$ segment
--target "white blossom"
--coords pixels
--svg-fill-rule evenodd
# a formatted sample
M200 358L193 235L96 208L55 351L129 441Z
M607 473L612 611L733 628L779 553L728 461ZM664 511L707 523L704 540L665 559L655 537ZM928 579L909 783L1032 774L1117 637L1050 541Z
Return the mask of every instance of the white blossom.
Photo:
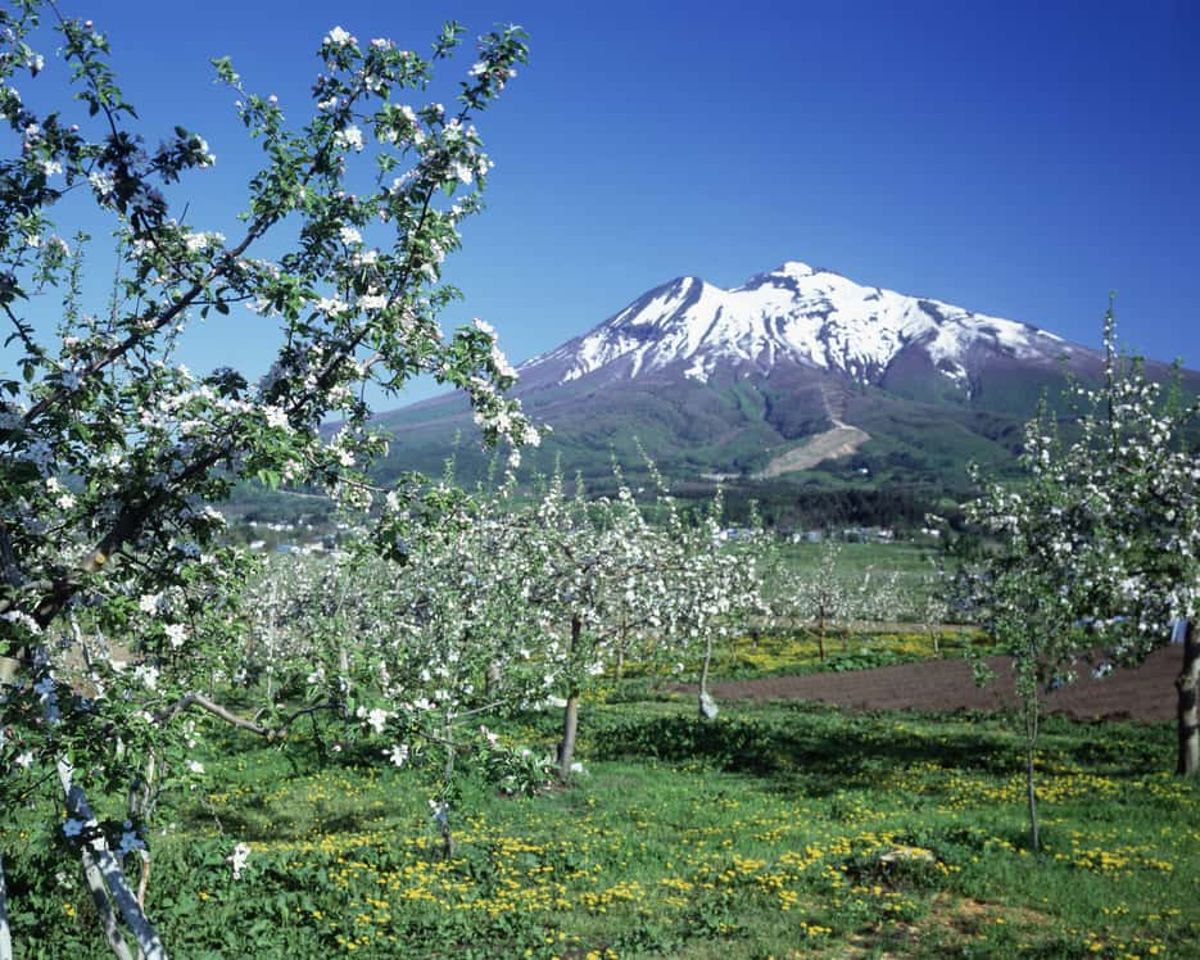
M188 631L186 625L179 623L166 624L164 630L171 647L177 649L181 647L186 640Z
M231 864L232 876L234 880L239 880L250 856L251 852L249 845L243 842L239 842L235 846L230 854L225 861Z
M364 139L362 131L355 125L351 124L334 134L334 141L342 149L348 148L352 149L356 152L361 152L364 148Z

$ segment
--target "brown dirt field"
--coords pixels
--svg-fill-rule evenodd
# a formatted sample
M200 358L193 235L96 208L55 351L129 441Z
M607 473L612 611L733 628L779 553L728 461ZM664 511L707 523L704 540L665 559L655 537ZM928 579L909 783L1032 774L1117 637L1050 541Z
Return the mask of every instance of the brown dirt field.
M1010 709L1016 704L1010 658L993 657L986 660L996 677L982 689L975 685L969 664L961 660L932 661L849 672L776 677L712 683L710 692L719 700L749 699L759 702L774 700L807 700L864 710L910 709L929 712ZM1117 669L1105 679L1095 680L1086 664L1079 665L1077 682L1049 693L1044 700L1048 712L1059 713L1081 720L1107 719L1158 722L1174 719L1176 703L1175 679L1181 667L1182 649L1174 646L1158 650L1136 669Z

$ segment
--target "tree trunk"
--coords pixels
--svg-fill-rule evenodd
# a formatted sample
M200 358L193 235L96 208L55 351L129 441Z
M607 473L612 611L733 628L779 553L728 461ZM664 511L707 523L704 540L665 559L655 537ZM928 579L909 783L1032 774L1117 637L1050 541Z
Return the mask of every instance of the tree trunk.
M1030 848L1036 854L1040 849L1040 836L1038 816L1035 774L1035 758L1039 719L1038 712L1039 707L1036 691L1031 702L1026 704L1026 781L1030 834Z
M0 853L0 960L13 960L11 934L8 921L7 904L7 890L2 851ZM0 684L7 683L10 678L3 675L3 663L0 663ZM0 748L5 745L5 732L0 726Z
M156 793L155 782L156 768L156 758L152 749L149 753L143 775L131 784L127 802L128 815L131 822L141 825L144 837L149 829ZM136 898L140 907L144 910L151 867L151 856L149 846L135 853L140 854L140 870ZM125 862L123 858L120 865L125 869Z
M101 923L106 941L118 960L133 960L133 955L121 935L118 923L105 887L103 874L88 849L84 847L81 853L83 876Z
M564 711L562 735L557 754L560 780L564 782L569 778L576 740L578 721L579 689L573 685L569 691ZM581 636L583 622L579 614L572 615L569 654L573 655L578 648Z
M277 633L276 629L277 591L277 579L272 576L269 603L269 616L267 628L267 636L266 691L268 704L274 704L274 665L277 655Z
M118 909L129 931L134 935L140 955L147 960L166 960L166 952L154 927L148 920L130 888L117 859L113 854L101 833L82 843L80 851L86 877L90 863L96 867L108 892L107 898ZM57 760L57 774L66 798L66 811L70 818L81 821L89 831L96 826L97 822L83 789L74 782L74 769L64 756ZM47 696L43 711L45 722L52 726L59 722L60 714L56 689ZM44 660L45 652L39 651L40 658Z
M13 960L11 936L7 913L7 892L2 855L0 855L0 960Z
M560 780L565 781L569 778L576 740L578 721L578 707L579 699L577 691L572 690L564 709L562 735L557 754Z
M452 795L451 786L454 774L455 760L455 750L453 738L452 716L448 712L445 719L444 733L446 750L446 755L444 767L443 806L439 820L442 839L442 858L448 861L453 859L455 849L453 836L450 820L450 810L448 797Z
M819 614L818 621L818 636L817 634L819 657L822 662L826 659L825 639L826 633L826 627L824 613L823 611Z
M716 705L709 694L707 686L713 650L713 639L711 631L706 639L705 651L699 685L698 710L700 718L705 720L714 719L717 714Z
M1178 754L1176 773L1185 776L1200 776L1200 703L1197 698L1200 691L1200 642L1196 635L1195 623L1188 619L1184 633L1184 652L1181 672L1176 681L1178 697L1177 706Z
M85 871L89 859L96 865L114 903L137 941L139 950L148 960L165 960L166 953L155 929L146 918L127 882L115 857L109 849L102 835L86 842L84 851ZM66 809L70 817L81 821L90 828L95 826L96 821L82 788L73 783L73 769L64 758L58 761L59 778L66 794Z
M339 647L338 653L339 669L339 681L340 715L343 720L350 720L350 714L348 706L348 687L350 671L349 654L347 645L343 643Z

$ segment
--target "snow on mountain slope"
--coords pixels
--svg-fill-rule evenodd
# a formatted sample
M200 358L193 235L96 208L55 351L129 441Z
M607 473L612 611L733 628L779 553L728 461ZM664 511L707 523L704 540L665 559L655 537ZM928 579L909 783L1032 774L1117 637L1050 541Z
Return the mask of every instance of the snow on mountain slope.
M682 277L650 291L592 331L522 365L522 379L546 385L569 382L606 368L630 378L685 362L684 375L705 382L718 367L733 366L767 372L779 362L788 361L843 374L861 382L877 382L897 355L910 348L924 352L940 374L967 388L971 351L984 350L1020 359L1051 360L1072 350L1061 338L1022 323L975 313L937 300L912 297L875 287L863 287L840 275L792 261L728 291L694 277Z

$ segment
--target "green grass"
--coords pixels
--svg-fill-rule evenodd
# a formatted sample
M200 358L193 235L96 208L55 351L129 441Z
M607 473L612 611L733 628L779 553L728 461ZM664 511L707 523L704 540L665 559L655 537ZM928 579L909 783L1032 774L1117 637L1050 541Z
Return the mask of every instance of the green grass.
M730 704L713 724L694 720L690 703L587 705L581 720L581 755L588 772L569 787L527 799L505 799L473 775L466 776L456 814L457 856L442 861L427 803L431 790L421 770L397 770L351 748L325 756L297 744L286 753L225 733L210 741L207 785L187 796L156 843L148 908L176 957L374 957L847 957L1192 957L1200 955L1200 831L1194 826L1198 787L1168 775L1173 733L1166 727L1048 721L1039 760L1046 851L1027 853L1019 743L1003 718L852 714L807 706ZM73 877L33 884L10 834L5 839L15 932L28 957L103 957L86 897ZM537 715L512 721L503 734L513 742L549 748L557 717ZM246 873L235 882L225 858L239 840L253 847Z
M837 566L837 574L847 577L864 574L869 570L896 572L911 575L924 575L932 572L931 558L936 558L936 552L929 547L911 543L851 543L842 544ZM819 543L784 544L781 549L785 561L790 568L803 572L815 572L820 566L824 553L824 547Z

